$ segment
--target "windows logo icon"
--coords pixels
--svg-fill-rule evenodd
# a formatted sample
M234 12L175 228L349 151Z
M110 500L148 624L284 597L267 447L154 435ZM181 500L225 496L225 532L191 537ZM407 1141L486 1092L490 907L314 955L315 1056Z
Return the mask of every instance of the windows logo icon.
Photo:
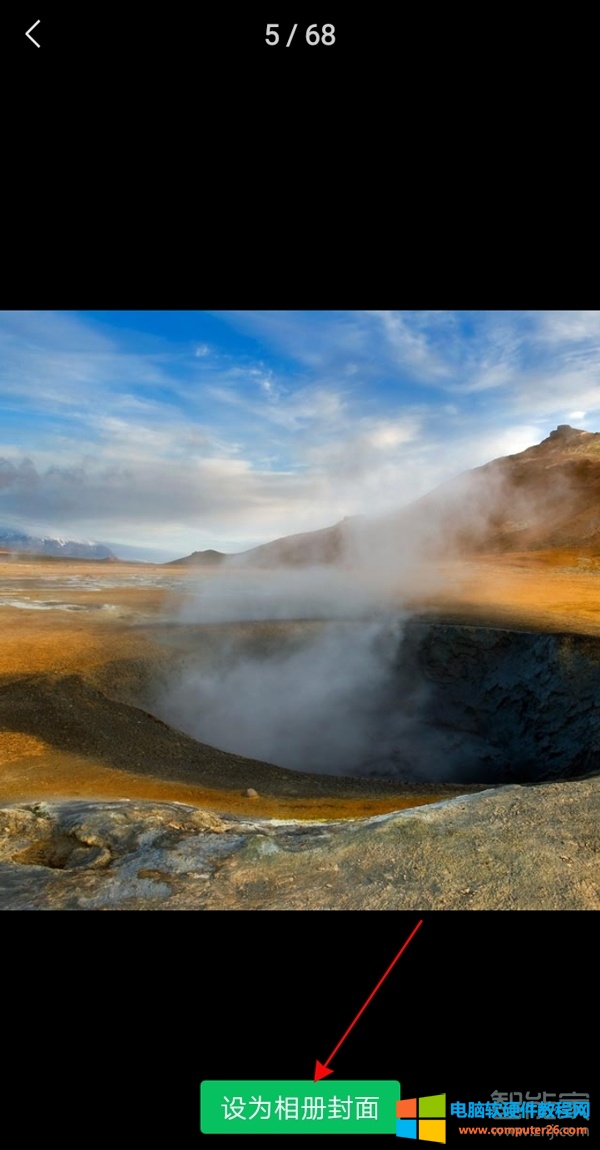
M407 1099L396 1102L396 1136L433 1142L446 1143L446 1094Z

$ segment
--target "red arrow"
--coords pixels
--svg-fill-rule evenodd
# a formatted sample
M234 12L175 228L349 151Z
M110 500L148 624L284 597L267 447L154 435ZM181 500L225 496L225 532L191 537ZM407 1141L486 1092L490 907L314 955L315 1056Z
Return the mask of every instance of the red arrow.
M314 1081L316 1082L335 1072L327 1067L364 1011L369 1004L380 987L422 924L423 920L419 921L386 971L340 1040L327 1060L324 1064L317 1060L315 1066Z

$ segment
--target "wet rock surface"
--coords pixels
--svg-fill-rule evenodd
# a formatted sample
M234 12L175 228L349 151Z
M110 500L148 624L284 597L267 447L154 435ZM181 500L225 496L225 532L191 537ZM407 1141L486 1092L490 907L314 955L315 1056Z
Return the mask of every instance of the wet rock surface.
M597 778L532 786L509 786L375 818L333 823L305 823L227 818L176 803L147 803L134 801L41 803L6 807L0 810L0 906L6 909L324 909L600 909L599 844L600 782Z
M397 750L377 767L377 773L398 777L486 783L532 782L593 774L600 768L600 642L590 636L541 634L490 628L408 622L398 653L394 691L397 708L406 714L406 722L398 727Z
M483 785L530 782L586 776L600 771L600 639L577 633L547 633L391 616L378 619L301 624L271 623L266 634L250 624L212 628L209 644L198 634L187 637L191 647L170 685L148 703L148 710L196 740L257 760L266 759L287 770L289 782L311 765L313 787L336 786L335 780L412 784ZM262 793L262 766L246 784Z

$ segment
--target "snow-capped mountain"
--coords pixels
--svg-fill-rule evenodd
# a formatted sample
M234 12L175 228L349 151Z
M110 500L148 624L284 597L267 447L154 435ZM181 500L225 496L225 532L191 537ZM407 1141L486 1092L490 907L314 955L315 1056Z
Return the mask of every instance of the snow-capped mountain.
M0 527L0 550L52 556L61 556L66 558L115 559L116 557L107 546L90 541L77 541L60 538L46 537L38 537L13 529Z

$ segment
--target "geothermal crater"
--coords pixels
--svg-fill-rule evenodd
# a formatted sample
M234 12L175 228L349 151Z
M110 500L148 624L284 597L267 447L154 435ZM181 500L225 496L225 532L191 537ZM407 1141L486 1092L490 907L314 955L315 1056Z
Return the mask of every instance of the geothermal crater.
M489 783L531 782L582 776L597 771L600 747L600 641L586 636L533 633L408 619L397 616L363 621L240 623L187 628L187 652L175 678L148 705L154 714L205 744L295 770L317 773L394 779L408 782Z

